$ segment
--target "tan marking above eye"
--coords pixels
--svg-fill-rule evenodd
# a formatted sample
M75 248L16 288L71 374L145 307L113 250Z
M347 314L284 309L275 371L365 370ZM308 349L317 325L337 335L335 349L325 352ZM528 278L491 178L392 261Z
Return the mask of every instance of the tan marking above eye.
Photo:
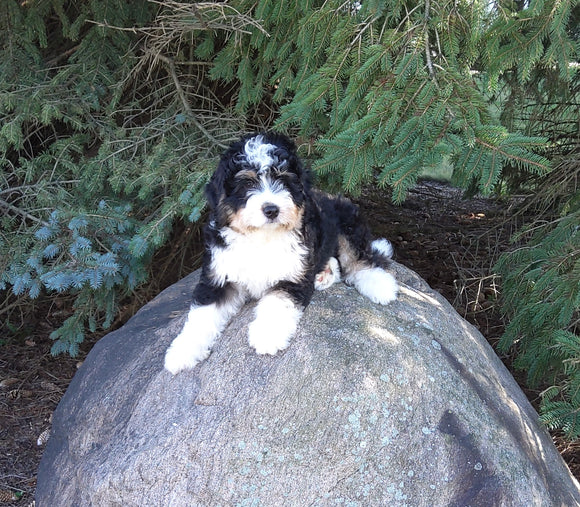
M257 180L258 176L256 172L252 170L243 170L236 173L235 178L236 179L248 179Z

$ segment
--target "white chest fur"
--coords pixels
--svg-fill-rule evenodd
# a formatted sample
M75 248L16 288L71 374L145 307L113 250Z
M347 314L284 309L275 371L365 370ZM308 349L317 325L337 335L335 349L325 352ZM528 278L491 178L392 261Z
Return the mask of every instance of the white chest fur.
M221 234L227 244L225 248L215 247L212 251L212 270L217 278L216 282L221 285L230 282L239 284L247 290L252 297L259 298L270 288L281 280L298 281L305 269L305 261L307 250L294 232L272 229L258 230L249 234L240 234L228 228Z

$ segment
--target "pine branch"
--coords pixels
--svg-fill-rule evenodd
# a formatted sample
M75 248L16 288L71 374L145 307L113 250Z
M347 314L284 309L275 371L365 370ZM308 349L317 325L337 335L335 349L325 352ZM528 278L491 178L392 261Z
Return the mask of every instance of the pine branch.
M183 107L186 112L188 117L200 132L216 146L218 146L223 149L227 149L227 145L223 144L212 135L196 118L190 106L185 93L182 87L176 72L175 65L173 60L161 54L156 54L154 58L161 60L169 67L169 71L175 86L178 95Z
M431 59L431 52L429 36L429 31L428 24L430 16L430 0L425 0L424 26L425 36L425 54L429 76L433 79L435 78L435 74L433 66Z
M525 166L534 167L538 173L542 174L547 173L549 169L549 165L545 163L539 162L534 161L529 158L525 158L503 150L497 146L485 141L478 137L475 137L475 142L484 147L488 149L492 152L497 153L509 160L513 160Z
M31 214L26 211L11 204L4 200L0 199L0 206L3 207L13 213L23 217L24 218L45 226L48 226L48 223Z

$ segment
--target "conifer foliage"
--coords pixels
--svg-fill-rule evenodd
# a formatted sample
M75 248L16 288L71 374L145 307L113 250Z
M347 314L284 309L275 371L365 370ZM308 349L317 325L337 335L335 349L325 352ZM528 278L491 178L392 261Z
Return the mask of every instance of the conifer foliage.
M578 119L580 115L580 76L576 75L570 82L565 96L558 99L542 79L535 79L529 86L543 101L535 102L527 98L526 118L528 128L540 127L550 133L556 166L546 179L541 180L529 205L534 207L535 219L516 236L514 250L502 255L496 267L503 277L503 309L509 324L499 345L501 350L506 351L512 348L517 355L516 366L526 371L530 386L543 389L541 400L541 417L548 427L562 430L571 440L580 438L580 164L580 145L578 137ZM515 121L522 121L510 111L510 117Z
M478 77L489 58L483 49L497 38L487 37L486 26L498 18L497 29L502 26L499 14L486 10L483 3L445 1L404 3L397 0L369 2L297 2L291 5L283 2L259 2L254 12L266 32L244 35L241 42L230 40L215 59L211 75L239 85L236 108L244 113L267 98L281 105L281 114L277 124L317 138L318 159L313 168L337 188L356 193L362 183L373 180L392 189L395 202L401 202L424 168L440 165L445 158L454 162L456 184L473 185L486 193L492 190L505 164L511 163L527 171L542 173L548 169L548 161L535 151L547 141L540 136L528 136L506 130L491 113ZM498 67L487 79L493 82L504 69ZM249 8L254 2L238 2Z
M580 438L580 291L580 130L578 121L580 117L580 30L580 5L576 2L560 2L553 4L539 2L531 5L516 15L516 23L525 28L517 41L531 52L526 62L518 57L518 49L508 25L493 27L497 54L490 62L492 68L512 69L502 74L494 101L501 111L500 119L506 127L530 134L541 133L550 139L547 153L555 167L550 174L537 180L531 188L536 192L527 205L535 218L514 237L514 249L501 257L496 267L503 277L503 310L509 323L499 346L502 351L512 350L517 356L515 365L525 371L530 385L542 389L541 404L541 418L549 428L562 430L571 440ZM521 174L506 167L503 175L510 186L521 181ZM500 65L500 57L505 54L507 60ZM543 12L537 18L529 14Z
M542 398L542 419L552 429L562 429L571 440L580 437L580 261L580 194L577 190L567 201L566 206L573 206L574 210L564 211L561 216L540 225L536 224L533 234L526 244L501 258L497 266L503 277L503 287L504 309L511 318L499 347L504 350L516 343L518 355L516 365L525 370L531 387L544 387ZM580 173L580 167L576 161L576 178Z
M189 5L189 11L182 11L179 37L164 37L164 47L157 47L163 30L158 23L172 21L157 2L111 0L76 2L57 0L24 2L3 0L6 11L0 15L0 35L3 50L0 62L0 204L2 227L0 238L0 290L10 290L12 296L36 298L43 295L66 294L74 298L74 312L52 336L55 341L52 352L75 355L86 331L109 326L118 312L118 300L147 279L153 252L164 244L176 218L195 222L203 209L203 186L218 154L240 125L215 98L215 93L205 76L208 66L191 60L190 46L180 48L181 38L201 31L214 30L231 33L249 21L219 4ZM11 301L0 317L12 329L21 323L10 320ZM177 67L172 58L190 62Z

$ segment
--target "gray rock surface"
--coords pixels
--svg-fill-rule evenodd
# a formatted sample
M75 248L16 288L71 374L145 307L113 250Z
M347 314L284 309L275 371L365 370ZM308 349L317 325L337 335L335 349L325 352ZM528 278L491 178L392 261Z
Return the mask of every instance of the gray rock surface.
M579 506L580 490L546 433L537 425L537 416L516 383L478 331L460 317L446 301L409 270L397 264L395 274L403 287L399 299L386 307L375 305L342 283L316 294L303 319L290 348L274 357L256 355L246 340L247 325L252 320L252 305L245 307L218 341L211 356L193 370L173 376L162 368L165 350L183 323L197 272L166 290L120 329L106 336L95 346L76 375L54 414L52 434L39 467L36 507L73 506L245 506L359 505L364 506Z

